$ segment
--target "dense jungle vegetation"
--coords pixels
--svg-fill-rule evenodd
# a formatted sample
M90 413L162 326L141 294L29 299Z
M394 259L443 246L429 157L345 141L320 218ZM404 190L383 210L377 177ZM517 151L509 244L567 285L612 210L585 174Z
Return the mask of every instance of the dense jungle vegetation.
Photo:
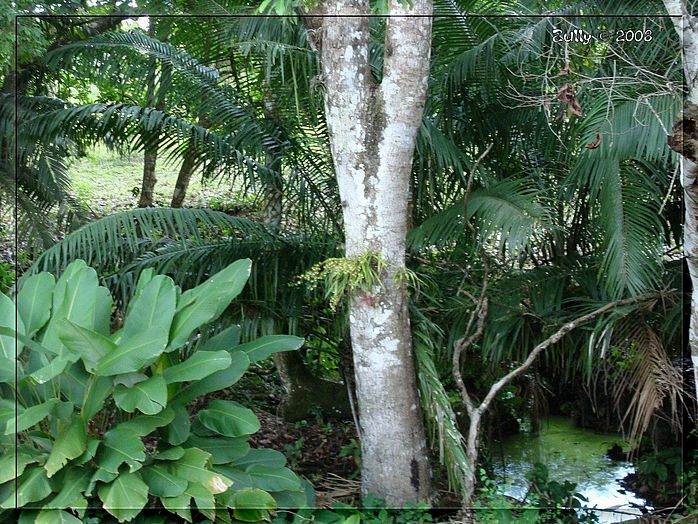
M698 361L698 255L698 14L693 1L318 0L136 0L0 1L0 520L34 523L180 522L369 523L462 522L694 522L698 517L696 369Z

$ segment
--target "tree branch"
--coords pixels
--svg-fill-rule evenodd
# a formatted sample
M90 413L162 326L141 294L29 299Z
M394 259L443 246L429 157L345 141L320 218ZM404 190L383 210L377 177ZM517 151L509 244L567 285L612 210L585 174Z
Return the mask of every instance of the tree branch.
M524 373L534 362L543 351L560 340L568 333L583 324L616 307L632 304L645 301L656 298L656 294L650 294L639 297L624 299L611 302L591 312L565 324L556 332L551 336L537 345L522 364L492 385L489 391L477 410L480 412L484 412L500 390L518 376Z

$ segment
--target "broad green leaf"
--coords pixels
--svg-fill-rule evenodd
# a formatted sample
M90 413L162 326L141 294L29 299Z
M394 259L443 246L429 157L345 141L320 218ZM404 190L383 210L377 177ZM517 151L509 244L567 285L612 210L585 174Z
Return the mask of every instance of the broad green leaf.
M69 350L64 350L63 354L57 356L50 361L49 364L34 372L30 376L36 384L45 384L63 373L66 369L68 367L79 359L78 355L68 351Z
M247 488L235 492L233 496L232 504L234 508L233 514L236 519L248 522L259 522L257 521L268 519L268 511L276 509L276 502L270 494L262 490L253 488Z
M246 472L251 475L254 486L272 492L289 490L294 491L301 489L301 483L299 478L288 468L272 468L262 465L256 464L247 468Z
M189 482L185 492L185 493L192 496L198 511L208 518L215 522L216 520L216 512L215 514L216 505L214 496L206 487L201 484L193 482Z
M215 400L210 402L207 409L199 411L198 418L205 427L224 436L233 437L237 437L254 433L260 429L260 425L259 421L251 409L245 407L237 402L221 400Z
M11 360L4 357L0 356L0 383L13 384L15 383L15 379L20 380L23 376L23 371L22 367L15 368L16 359Z
M6 426L11 419L14 424L15 415L20 415L26 410L20 405L15 405L15 402L7 399L0 398L0 434L10 434L14 433L14 425L12 431L8 433L5 432Z
M111 472L101 468L98 468L91 477L88 486L87 490L85 492L85 496L92 497L94 488L98 482L109 483L116 479L119 474L118 472Z
M218 472L231 480L235 490L255 487L255 483L254 483L251 475L243 471L228 465L215 465L213 467L214 471ZM230 491L229 491L221 495L222 499L226 499L229 497Z
M81 415L87 420L91 419L94 415L100 411L113 389L113 383L111 377L100 377L93 375L89 379L81 411Z
M24 327L21 318L16 319L15 305L13 301L3 293L0 293L0 327L8 328L20 334L24 334ZM14 362L16 357L15 352L20 353L22 348L21 345L15 346L20 343L16 340L16 336L0 335L0 356L5 358Z
M153 455L153 460L166 461L173 460L177 460L184 456L184 448L178 446L173 447Z
M158 464L154 464L141 470L141 476L148 486L151 495L161 497L175 497L181 495L186 489L188 484L187 480L178 477L170 473L166 467Z
M218 371L229 368L231 362L231 358L229 353L225 351L197 351L185 361L164 370L163 375L168 384L172 383L194 381L200 380Z
M232 461L232 465L243 470L244 470L253 465L263 465L272 468L281 468L285 466L286 462L286 458L284 454L275 450L267 449L255 449L253 448L243 457Z
M107 376L129 373L138 371L161 354L164 350L165 344L163 337L159 336L154 337L151 333L144 332L134 335L125 340L122 339L114 350L99 361L93 372L98 375Z
M299 349L304 343L304 338L287 335L270 335L257 338L253 341L237 346L234 351L241 351L246 353L251 363L254 363L265 359L271 355L278 352L291 351Z
M131 387L126 387L122 385L115 386L114 394L114 398L116 405L125 411L132 413L137 409L147 415L153 415L163 410L167 403L167 386L165 380L162 375L154 375L154 376L142 382L137 383Z
M22 507L26 505L46 498L52 492L45 470L41 467L34 467L26 470L18 480L18 488L15 495L14 491L0 506L0 508L7 509L18 507Z
M186 479L190 482L200 483L205 486L207 490L214 494L226 491L233 482L224 476L211 470L210 465L211 455L197 448L188 448L180 459L172 462L169 466L172 473L177 476Z
M212 464L226 464L236 459L240 459L250 451L250 447L246 436L237 438L213 437L202 437L195 435L191 435L187 441L187 445L201 449L211 454L212 458Z
M208 393L221 390L231 386L237 382L247 369L249 365L249 360L246 354L241 352L235 352L231 354L231 363L229 367L213 374L201 381L195 382L183 389L171 400L170 404L184 404L198 397Z
M78 325L66 319L62 319L57 325L57 329L58 335L62 343L72 352L80 356L84 364L85 368L88 372L93 372L95 367L100 360L115 350L116 344L107 337L97 332Z
M76 459L75 464L80 465L92 460L95 456L101 440L94 438L88 437L86 445L86 449L84 453Z
M109 484L101 486L98 490L98 496L102 500L104 509L121 522L129 521L139 514L147 502L148 498L148 487L143 481L138 474L132 473L121 473L114 481Z
M166 344L176 305L176 295L174 283L170 277L159 275L152 278L143 288L141 293L130 302L128 314L124 320L123 333L123 340L146 333L159 340L164 339Z
M39 512L38 516L36 517L35 524L82 524L81 520L66 511L57 509L52 510L50 509L46 509Z
M302 490L297 491L284 491L271 493L277 504L278 509L279 508L293 509L308 508L313 506L309 504L307 494Z
M134 433L139 436L147 436L158 428L166 426L172 422L175 417L175 413L171 408L167 408L162 411L154 415L139 415L128 421L119 424L113 429L120 430L126 430Z
M230 352L239 344L241 329L239 325L234 325L227 328L206 341L203 344L199 349L199 351L213 351L224 350Z
M128 316L134 305L138 303L138 299L143 291L146 285L152 280L155 275L154 268L145 268L140 274L136 286L136 288L126 310Z
M164 508L173 513L179 516L188 522L192 522L190 507L191 500L191 496L185 492L180 496L168 498L160 498Z
M175 446L181 444L186 441L190 434L191 427L190 416L188 411L184 405L178 405L174 407L174 416L172 421L164 430L166 441L170 444Z
M58 399L50 399L44 403L27 408L16 418L10 418L7 422L5 433L5 435L9 435L23 431L35 425L47 417L60 402Z
M171 329L168 350L173 350L183 345L195 330L217 318L240 292L248 279L251 269L251 262L247 259L237 261L215 274L202 284L181 294Z
M51 309L51 295L55 286L55 279L53 275L45 272L29 276L24 282L17 296L17 306L19 314L23 321L25 326L26 335L30 337L44 326L50 317Z
M68 462L66 461L79 457L86 449L87 437L85 423L81 417L77 415L73 415L70 424L58 435L47 461L44 467L47 472L47 476L50 478Z
M38 462L40 458L35 454L31 454L19 449L15 454L15 448L13 445L12 447L7 447L5 452L0 459L0 484L16 478L22 475L27 465Z
M145 447L139 436L134 432L124 429L115 428L106 433L105 437L100 446L96 457L97 463L101 468L109 472L117 473L120 465L125 462L129 467L131 473L141 467L142 463L145 459Z
M54 479L54 488L59 490L56 496L43 506L48 509L60 509L74 507L74 502L83 498L83 494L89 484L90 475L92 473L90 468L77 467L69 466L61 471Z
M129 372L131 373L122 374L114 377L113 381L114 385L122 385L126 387L131 387L136 384L144 381L150 378L145 373L135 372Z

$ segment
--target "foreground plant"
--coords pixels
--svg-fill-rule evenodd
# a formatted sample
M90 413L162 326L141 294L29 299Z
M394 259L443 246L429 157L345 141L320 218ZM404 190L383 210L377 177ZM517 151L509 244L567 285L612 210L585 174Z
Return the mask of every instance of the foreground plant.
M249 365L279 351L295 350L304 342L301 338L281 335L264 337L239 345L239 327L233 326L208 339L205 327L217 319L246 284L252 262L238 260L193 289L182 292L169 277L143 271L134 296L126 309L122 327L111 333L112 299L107 289L99 285L96 272L80 260L71 263L57 281L51 273L37 273L24 281L15 301L0 292L0 516L9 509L22 508L22 522L81 522L87 508L101 507L121 522L132 520L145 508L163 508L191 522L193 508L210 520L255 522L269 519L269 513L279 507L301 507L309 504L307 486L285 466L284 454L271 450L250 448L247 437L261 427L253 411L231 400L213 400L192 419L188 404L199 397L230 387L238 381Z

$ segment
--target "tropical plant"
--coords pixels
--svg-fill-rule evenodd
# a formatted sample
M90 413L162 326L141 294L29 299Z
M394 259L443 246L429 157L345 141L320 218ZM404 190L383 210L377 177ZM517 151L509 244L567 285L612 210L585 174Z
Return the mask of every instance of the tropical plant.
M251 448L246 439L261 427L253 411L233 401L219 398L208 402L200 397L233 386L251 364L279 351L296 350L303 342L302 338L280 335L264 337L239 345L240 328L233 325L214 335L210 327L245 286L252 262L240 259L185 293L168 277L144 271L138 280L136 293L125 309L123 319L112 318L112 299L107 288L99 285L96 272L80 260L70 263L58 279L46 272L27 277L14 300L0 293L0 339L2 382L0 509L21 508L31 522L79 522L87 507L100 505L120 522L133 520L145 507L161 507L191 522L193 506L209 520L234 518L247 523L266 519L276 507L300 507L310 503L308 486L285 466L284 454L271 450ZM192 419L192 400L202 407Z

